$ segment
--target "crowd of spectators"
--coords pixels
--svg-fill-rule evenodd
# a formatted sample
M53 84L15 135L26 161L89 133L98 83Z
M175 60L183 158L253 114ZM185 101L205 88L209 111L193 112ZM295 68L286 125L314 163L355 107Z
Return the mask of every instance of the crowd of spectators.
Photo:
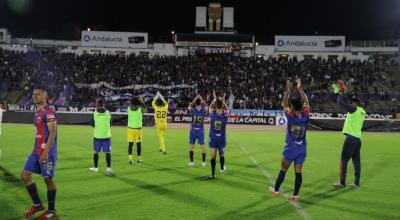
M225 93L230 107L241 109L273 109L280 108L285 82L289 77L301 77L307 93L313 105L320 105L333 98L330 92L331 84L338 79L342 79L346 81L351 92L359 95L363 100L384 99L389 99L391 89L395 87L395 83L390 72L384 67L380 67L368 62L331 59L307 59L299 61L295 59L283 59L271 58L267 59L212 55L179 57L173 56L162 57L105 55L95 55L87 54L79 56L71 53L41 52L29 52L25 53L12 51L0 50L0 91L22 90L27 97L32 88L38 85L44 85L56 99L67 85L72 88L66 103L77 105L87 105L93 103L96 98L103 97L114 101L119 105L127 104L111 97L130 93L134 95L144 95L147 102L158 89L154 88L138 89L112 89L104 87L90 88L82 88L76 85L104 82L116 88L131 85L149 85L154 84L165 86L188 85L188 88L178 88L166 90L161 90L164 96L168 97L174 107L186 107L196 94L200 94L210 101L213 89L221 94ZM381 85L387 85L384 90Z

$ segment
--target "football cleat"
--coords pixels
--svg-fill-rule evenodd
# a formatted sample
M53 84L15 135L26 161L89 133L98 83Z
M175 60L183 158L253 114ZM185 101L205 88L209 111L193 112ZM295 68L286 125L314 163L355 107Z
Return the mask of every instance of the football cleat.
M113 174L112 169L111 168L107 168L106 173L107 175L112 176Z
M335 183L331 185L337 188L343 188L346 186L344 185L339 182L337 183Z
M353 189L361 188L360 187L360 185L353 183L351 185L350 183L350 188Z
M295 203L299 202L299 196L294 196L294 195L289 199L293 202L297 202Z
M55 217L55 212L54 212L47 210L38 217L38 220L44 220L49 219Z
M33 205L32 206L29 210L25 211L23 214L24 217L29 217L40 211L44 210L45 209L43 205L41 204L37 206Z
M96 172L98 172L98 168L94 167L90 168L89 167L89 171Z
M279 194L279 191L275 191L274 187L270 186L268 189L269 192L271 192L273 198L274 197L275 198L279 196L280 192Z

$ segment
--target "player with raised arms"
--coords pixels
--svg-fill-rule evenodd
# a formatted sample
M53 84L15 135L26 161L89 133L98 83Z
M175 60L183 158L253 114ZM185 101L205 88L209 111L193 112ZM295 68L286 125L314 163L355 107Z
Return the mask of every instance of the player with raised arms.
M202 167L206 167L206 161L205 163L206 157L205 141L204 128L204 120L207 115L207 106L205 102L201 96L197 95L191 103L189 104L188 108L191 114L192 119L189 136L189 155L190 161L188 165L190 167L194 167L194 146L197 140L202 152Z
M164 154L166 154L165 139L165 134L167 126L167 119L168 103L164 98L160 92L158 91L155 97L152 102L152 106L154 109L155 126L159 139L160 151Z
M210 111L210 123L211 123L210 127L209 138L209 146L211 149L211 161L210 159L212 173L211 178L214 179L216 178L215 172L216 166L216 155L218 150L220 157L220 163L221 167L220 172L222 173L226 171L225 162L226 135L226 127L228 120L228 107L225 101L225 95L221 98L217 98L214 91L214 98L210 106L209 113Z
M346 92L347 88L342 80L338 80L338 84L340 88L338 97L337 102L347 113L342 132L346 137L342 148L340 168L340 180L338 183L334 183L333 186L340 188L344 188L346 184L347 166L350 159L352 159L353 164L354 168L355 180L350 186L352 188L360 188L361 164L361 136L363 124L366 116L366 112L360 105L360 100L356 97L352 97L349 104L348 98Z
M302 88L301 81L300 79L296 79L297 88L300 98L291 98L290 96L293 84L289 78L286 84L286 91L284 95L283 102L284 111L287 118L287 129L285 145L281 162L281 169L279 173L274 187L269 187L269 191L272 193L273 197L278 197L280 187L284 180L286 173L292 162L294 162L295 178L295 184L293 196L291 198L292 201L297 202L299 201L299 193L302 182L302 167L306 157L306 145L307 147L306 137L307 125L309 121L310 117L309 118L310 111L308 98ZM289 98L290 100L290 106L289 103Z

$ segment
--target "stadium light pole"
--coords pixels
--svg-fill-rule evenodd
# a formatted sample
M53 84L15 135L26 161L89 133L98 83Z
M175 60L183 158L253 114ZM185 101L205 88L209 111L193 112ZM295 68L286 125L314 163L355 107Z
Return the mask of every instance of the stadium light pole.
M175 32L173 29L171 32L171 40L174 44L175 42Z

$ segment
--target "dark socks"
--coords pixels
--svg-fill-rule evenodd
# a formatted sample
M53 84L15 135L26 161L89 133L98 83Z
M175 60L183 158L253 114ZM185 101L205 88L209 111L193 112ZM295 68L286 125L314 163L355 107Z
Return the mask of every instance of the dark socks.
M212 175L213 176L215 176L216 159L215 161L215 159L211 159L210 163L211 161Z
M55 212L55 204L56 194L56 190L49 190L47 191L48 205L48 210L54 212Z
M347 184L346 183L347 167L348 162L347 161L343 161L342 159L340 169L340 183L343 185Z
M97 153L95 153L93 159L94 163L94 167L97 168L98 167L98 163L99 157Z
M295 186L293 195L295 196L299 196L298 195L302 182L302 173L297 173L296 171L295 176Z
M206 153L202 153L202 162L205 162L206 160Z
M38 194L36 184L34 183L30 184L32 185L26 186L26 188L31 198L34 205L40 205L41 203L41 201Z
M137 145L137 155L140 156L141 156L141 142L138 142Z
M110 153L106 153L106 159L107 167L110 168L111 166L111 154Z
M189 151L190 161L191 162L195 161L194 160L194 157L193 159L194 155L194 152L193 151Z
M129 142L128 147L128 154L131 155L132 155L133 142Z
M284 180L286 172L287 171L282 171L282 169L279 173L278 177L275 184L275 191L278 192L281 185Z
M220 160L221 170L225 169L224 168L224 164L225 160L224 156L220 156Z
M361 164L359 159L353 159L353 163L355 172L354 171L355 176L355 180L354 183L359 186L360 184L360 180L361 168Z

